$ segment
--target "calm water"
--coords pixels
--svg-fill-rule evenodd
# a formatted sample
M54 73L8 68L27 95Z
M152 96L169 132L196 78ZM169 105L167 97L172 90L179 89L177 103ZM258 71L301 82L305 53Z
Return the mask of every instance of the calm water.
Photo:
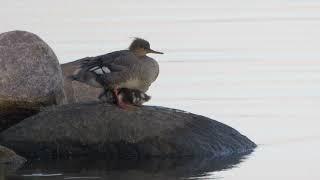
M18 29L31 31L41 36L55 51L62 64L82 57L99 55L114 50L126 48L133 37L143 37L150 41L153 48L167 54L154 57L160 62L161 72L159 78L152 86L149 93L153 97L149 104L178 108L207 116L232 126L259 144L259 148L249 156L233 158L219 161L215 160L193 160L137 162L133 165L127 162L79 161L33 162L15 173L12 178L22 179L46 179L42 177L29 177L21 176L33 174L52 175L56 174L55 179L71 179L77 177L89 179L205 179L289 179L293 180L308 179L319 179L320 145L319 117L320 95L320 2L315 0L207 0L198 1L184 0L148 0L132 1L128 0L106 1L64 0L48 1L33 0L25 1L0 0L0 32Z

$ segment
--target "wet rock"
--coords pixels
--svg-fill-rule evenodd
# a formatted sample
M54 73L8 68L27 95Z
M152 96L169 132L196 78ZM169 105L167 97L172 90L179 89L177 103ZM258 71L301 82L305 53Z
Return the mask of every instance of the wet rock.
M50 47L41 39L37 35L23 31L12 31L0 34L0 131L16 123L29 116L38 112L40 107L55 104L62 104L65 102L63 88L63 79L60 66L56 56Z
M141 159L151 157L187 157L191 156L196 157L218 157L247 152L252 150L256 145L246 137L242 135L234 129L226 125L211 119L201 116L177 110L160 107L146 106L129 111L124 110L112 105L100 103L86 103L84 104L73 104L54 107L49 108L42 112L23 121L0 134L0 142L4 145L27 157L34 158L49 158L90 157L94 157L116 159Z

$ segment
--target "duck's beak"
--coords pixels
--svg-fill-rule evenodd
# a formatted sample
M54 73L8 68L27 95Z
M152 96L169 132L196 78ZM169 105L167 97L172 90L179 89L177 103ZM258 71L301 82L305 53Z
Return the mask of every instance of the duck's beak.
M147 53L151 53L160 54L165 54L162 52L156 51L151 49L147 49Z

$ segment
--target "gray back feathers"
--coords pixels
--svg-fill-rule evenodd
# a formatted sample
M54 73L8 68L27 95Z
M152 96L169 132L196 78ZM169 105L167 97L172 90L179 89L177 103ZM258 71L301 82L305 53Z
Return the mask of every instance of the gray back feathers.
M137 57L133 52L126 50L121 51L117 51L100 56L89 58L84 58L81 67L74 74L74 79L95 87L104 87L108 89L111 89L115 87L134 89L146 92L153 81L155 81L159 73L159 66L157 62L153 59L147 56Z

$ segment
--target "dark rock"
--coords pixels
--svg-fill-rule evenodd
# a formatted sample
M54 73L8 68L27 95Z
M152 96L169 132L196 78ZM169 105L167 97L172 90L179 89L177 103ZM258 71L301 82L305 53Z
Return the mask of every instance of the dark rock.
M62 104L65 102L63 88L63 78L59 63L56 56L50 47L36 35L25 31L13 31L0 34L0 131L39 111L39 107L55 104Z
M160 107L146 106L130 111L124 110L112 105L99 103L87 103L85 104L76 104L53 107L27 119L0 134L0 143L15 150L22 155L32 158L66 158L73 157L96 156L100 158L131 159L141 159L149 157L182 157L191 156L200 157L204 156L217 157L247 152L252 150L256 145L246 137L242 135L237 131L230 127L214 120L201 116L177 110Z

